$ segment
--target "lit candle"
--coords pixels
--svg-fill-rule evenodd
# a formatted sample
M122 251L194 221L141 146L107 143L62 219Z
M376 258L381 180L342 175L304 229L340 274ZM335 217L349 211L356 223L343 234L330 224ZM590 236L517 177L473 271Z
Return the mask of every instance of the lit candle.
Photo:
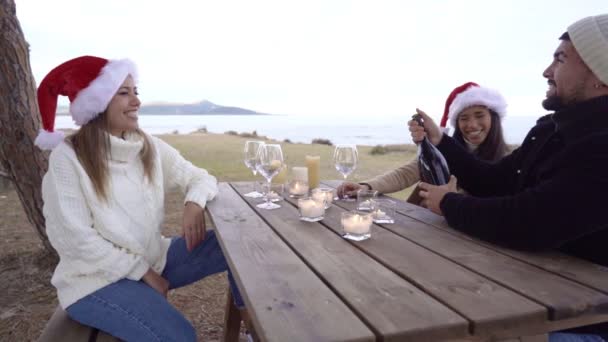
M372 206L372 204L370 200L366 200L360 203L359 202L358 210L371 210Z
M329 188L316 188L312 190L312 196L315 200L320 201L325 201L325 209L327 209L330 207L334 197L334 194L333 189Z
M320 202L308 197L304 198L298 199L298 206L302 220L309 221L317 221L322 219L325 211L324 203Z
M343 228L344 232L348 234L361 235L368 234L373 220L372 215L368 214L360 214L350 212L352 213L346 213L349 215L343 215L341 221Z
M293 167L292 170L292 176L293 180L308 182L308 169L305 167Z
M309 189L307 182L298 180L294 180L290 183L289 187L289 191L290 195L295 196L301 196L307 194Z
M395 212L395 208L396 204L394 201L387 199L371 199L372 204L373 220L375 223L390 224L394 223Z

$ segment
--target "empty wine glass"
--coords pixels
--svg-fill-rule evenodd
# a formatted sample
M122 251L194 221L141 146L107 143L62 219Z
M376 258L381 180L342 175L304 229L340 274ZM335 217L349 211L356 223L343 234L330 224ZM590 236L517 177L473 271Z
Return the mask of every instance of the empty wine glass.
M254 176L257 175L256 165L259 157L258 154L259 147L265 144L263 141L246 141L244 149L244 162L247 168L248 168L252 171ZM263 194L255 190L255 181L254 184L254 190L244 195L253 198L258 198L263 196Z
M258 151L258 158L256 166L258 172L267 179L268 189L271 189L271 181L273 177L277 175L283 166L283 156L281 146L277 144L263 144ZM272 203L268 191L265 197L265 202L257 205L258 208L267 209L273 209L280 208L280 205Z
M343 145L337 145L334 151L333 157L336 170L343 175L345 181L350 174L356 169L358 160L358 152L356 146L351 144L346 145L342 144ZM345 196L344 200L349 201L354 201L354 199L349 198Z

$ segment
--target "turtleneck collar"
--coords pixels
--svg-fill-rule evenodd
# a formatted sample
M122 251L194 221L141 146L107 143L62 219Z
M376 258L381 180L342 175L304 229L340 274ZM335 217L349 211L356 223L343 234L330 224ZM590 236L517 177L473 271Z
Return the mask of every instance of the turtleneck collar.
M555 125L555 131L563 135L566 140L576 139L582 137L591 132L608 129L608 96L600 96L570 106L554 113L551 117Z
M138 133L126 133L124 139L119 138L109 134L110 144L110 160L120 162L129 162L137 158L138 158L139 154L143 147L143 137Z
M467 139L463 138L464 141L466 145L466 147L470 153L475 153L479 147L479 145L471 143Z

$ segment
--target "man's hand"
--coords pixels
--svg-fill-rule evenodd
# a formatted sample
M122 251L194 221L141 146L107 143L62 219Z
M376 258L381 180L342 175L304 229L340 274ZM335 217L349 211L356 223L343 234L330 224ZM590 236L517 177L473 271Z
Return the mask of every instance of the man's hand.
M369 186L350 182L343 182L337 189L337 194L338 198L355 197L357 196L357 191L361 189L368 189L369 191Z
M428 137L430 142L435 146L439 144L443 136L443 134L441 130L427 114L420 109L416 109L417 114L422 115L424 127L420 126L417 121L413 120L408 121L409 130L410 130L412 138L415 143L422 141L425 135Z
M204 240L206 231L204 209L195 203L191 202L187 202L184 209L183 218L183 235L186 241L186 244L188 251L192 251L199 244Z
M457 192L457 181L456 177L452 175L449 182L445 185L437 186L422 182L419 183L419 188L422 189L419 193L420 197L423 199L421 205L440 215L443 215L440 206L441 201L446 194L452 192Z
M142 281L157 291L161 294L167 299L167 295L169 288L169 283L167 280L150 268L142 278Z

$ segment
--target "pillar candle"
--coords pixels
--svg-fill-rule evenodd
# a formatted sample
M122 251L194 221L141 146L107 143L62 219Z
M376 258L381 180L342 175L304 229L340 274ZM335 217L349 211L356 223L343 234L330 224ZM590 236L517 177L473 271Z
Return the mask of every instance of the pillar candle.
M306 167L293 167L292 170L292 176L293 180L303 181L308 182L308 171Z
M308 178L309 188L313 189L319 186L320 176L320 156L306 156L306 163L308 170Z

